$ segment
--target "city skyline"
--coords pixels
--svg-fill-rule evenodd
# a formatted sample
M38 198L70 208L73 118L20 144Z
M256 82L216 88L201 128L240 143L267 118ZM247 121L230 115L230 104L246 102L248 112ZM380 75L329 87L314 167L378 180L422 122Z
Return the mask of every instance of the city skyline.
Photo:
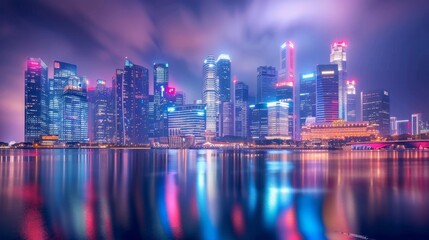
M140 49L138 43L135 51L131 51L128 46L104 47L103 52L109 56L92 55L96 48L88 48L91 44L102 43L105 39L97 35L95 43L90 41L94 36L82 36L82 40L73 44L60 38L78 29L63 30L58 33L51 32L55 37L43 40L42 34L33 33L32 43L17 31L16 27L23 26L24 30L35 24L37 29L55 29L60 26L47 24L47 20L51 18L58 19L58 25L68 26L70 18L58 5L47 6L46 1L40 3L40 8L57 9L58 13L48 12L47 16L32 23L13 20L37 18L37 14L29 10L33 3L28 2L28 6L5 2L0 11L6 11L0 21L2 44L14 46L15 53L2 47L1 72L5 74L1 83L9 88L1 88L0 140L23 140L24 107L23 67L26 57L37 57L43 59L49 67L49 78L53 77L51 63L56 60L77 64L80 76L87 76L90 81L90 86L94 87L97 79L104 79L108 82L114 74L114 69L120 67L125 56L150 69L153 62L170 62L170 81L175 88L186 92L189 104L194 99L202 99L201 92L203 82L201 76L201 67L204 57L212 53L216 54L225 53L230 54L233 64L232 73L239 80L249 85L250 94L255 97L256 85L256 67L270 65L278 68L278 44L290 39L297 45L296 75L315 71L316 64L329 64L330 43L344 39L348 42L347 52L348 56L347 68L349 79L357 81L357 92L380 88L388 89L391 95L392 115L400 119L408 118L411 113L422 112L424 117L428 112L420 98L425 97L424 93L429 87L424 80L429 74L425 68L429 63L427 46L423 44L428 38L421 29L429 18L423 14L428 8L421 3L422 8L418 9L417 5L394 2L388 10L390 17L382 21L383 16L377 16L370 12L365 16L372 16L373 20L381 20L369 31L362 29L362 38L349 31L357 25L351 19L341 27L334 24L332 19L318 23L308 18L308 13L297 4L269 1L261 14L280 6L298 9L298 21L282 18L279 13L269 19L268 24L264 21L258 26L255 35L244 39L249 40L243 47L236 47L237 39L229 42L219 37L199 40L191 46L187 45L186 40L190 42L206 30L203 26L189 27L193 31L191 37L186 38L186 34L181 34L177 48L184 48L169 52L171 45L162 46L163 41L155 41L159 46ZM187 5L176 3L184 16L196 19L200 18L210 22L214 16L200 16L199 12L206 12L205 7L197 8L201 4ZM256 9L259 3L253 2L242 3L234 2L230 9L241 9L245 13ZM120 32L115 26L110 32L100 26L96 31L104 30L120 38L121 44L128 41L127 32ZM343 14L349 13L353 7L365 8L368 2L347 4ZM229 21L234 14L224 10L223 4L213 8L225 14ZM236 29L239 39L243 38L241 31L248 24L244 21ZM82 9L70 3L72 10L88 13L93 7L89 6L89 10ZM100 18L112 7L112 3L106 3ZM400 7L405 7L402 15L405 19L395 15ZM143 36L134 36L130 34L129 39L139 42ZM165 13L161 19L169 19L167 7L161 7ZM403 24L395 29L392 25L401 19ZM317 42L312 40L311 35L321 34ZM84 32L82 25L74 22L75 27ZM53 48L61 51L54 54L50 46L57 42ZM346 18L340 14L333 17L338 20ZM318 24L325 24L334 28L321 28ZM399 37L401 31L409 37ZM262 40L258 40L258 36L269 36ZM303 23L306 19L311 22L307 26ZM385 6L385 1L374 8ZM255 46L250 52L246 47ZM134 6L135 2L130 0L129 5ZM234 33L225 35L229 38ZM150 71L149 80L153 77ZM81 54L87 50L89 54ZM336 4L336 0L329 3ZM303 25L303 29L296 28ZM256 54L257 50L262 54Z

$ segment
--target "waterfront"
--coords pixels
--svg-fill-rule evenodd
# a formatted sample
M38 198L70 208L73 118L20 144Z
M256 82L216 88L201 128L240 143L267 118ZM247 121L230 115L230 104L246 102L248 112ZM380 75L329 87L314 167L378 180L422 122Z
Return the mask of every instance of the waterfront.
M0 151L0 235L0 239L23 238L32 239L55 238L86 239L102 238L113 239L146 238L150 239L191 238L217 239L248 238L267 239L271 238L290 239L353 239L343 233L359 234L374 239L429 239L429 151L300 151L278 150L123 150L93 149L10 149Z

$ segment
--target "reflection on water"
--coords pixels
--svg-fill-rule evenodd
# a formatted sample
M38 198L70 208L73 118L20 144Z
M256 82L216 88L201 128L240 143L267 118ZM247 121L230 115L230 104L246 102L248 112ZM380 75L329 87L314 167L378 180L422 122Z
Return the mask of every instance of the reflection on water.
M353 152L331 151L308 151L302 152L278 151L154 150L58 150L0 150L0 239L17 238L37 239L50 238L92 239L101 238L111 239L124 238L193 238L216 239L247 238L267 239L271 238L290 239L351 239L343 233L354 233L377 239L429 239L429 152L423 151L390 152L376 151L359 151Z

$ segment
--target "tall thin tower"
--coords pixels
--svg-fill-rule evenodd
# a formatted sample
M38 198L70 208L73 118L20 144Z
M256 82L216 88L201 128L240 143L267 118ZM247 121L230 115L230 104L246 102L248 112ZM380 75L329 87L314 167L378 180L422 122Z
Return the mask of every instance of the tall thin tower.
M278 81L280 85L292 87L292 95L287 101L289 104L288 112L289 125L289 129L288 133L294 140L299 138L299 128L298 108L294 107L295 103L296 103L297 93L295 74L296 63L295 58L295 44L291 41L285 41L280 47L280 64Z
M347 45L345 41L339 41L331 44L331 48L330 61L331 64L337 64L339 73L339 87L338 91L339 103L339 119L342 119L348 121L347 116L347 86L346 82L347 76L347 68L346 64L347 60L346 51Z
M219 107L219 80L217 76L216 60L214 55L208 55L204 61L203 70L203 103L206 104L206 132L217 133L217 123Z

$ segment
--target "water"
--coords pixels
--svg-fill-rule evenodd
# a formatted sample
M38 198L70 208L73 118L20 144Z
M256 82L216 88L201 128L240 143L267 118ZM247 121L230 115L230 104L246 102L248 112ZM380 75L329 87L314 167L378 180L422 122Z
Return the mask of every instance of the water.
M364 236L373 239L429 239L429 151L388 152L384 151L316 151L294 152L284 150L266 151L255 150L233 151L199 150L94 150L58 149L54 150L0 150L0 239L41 239L45 238L92 239L102 238L111 239L170 239L175 238L219 239L248 238L257 239L358 239ZM352 238L345 234L359 234Z

